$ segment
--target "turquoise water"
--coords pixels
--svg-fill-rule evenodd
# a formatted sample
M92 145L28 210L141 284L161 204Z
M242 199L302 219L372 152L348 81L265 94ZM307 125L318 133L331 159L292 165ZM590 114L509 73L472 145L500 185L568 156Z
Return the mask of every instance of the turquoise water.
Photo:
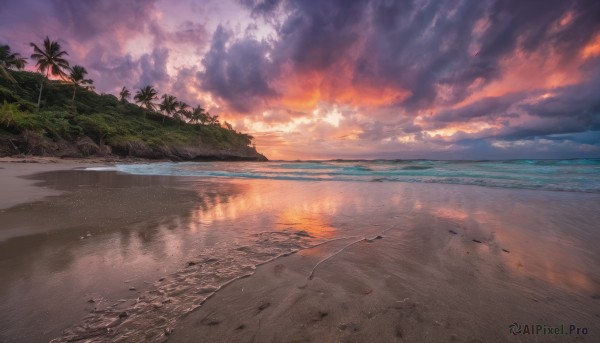
M301 161L291 162L287 161L255 162L166 162L142 164L121 164L108 168L94 168L105 170L114 170L125 173L141 175L161 175L194 176L205 178L242 178L311 181L339 181L432 183L474 185L492 187L558 191L600 193L600 159L570 159L568 160L516 160L494 161L447 161L425 160L323 161Z

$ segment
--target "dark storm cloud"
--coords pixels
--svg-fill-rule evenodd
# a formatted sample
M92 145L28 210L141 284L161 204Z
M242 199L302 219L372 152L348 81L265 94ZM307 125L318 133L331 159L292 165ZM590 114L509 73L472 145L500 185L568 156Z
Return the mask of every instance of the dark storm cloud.
M483 139L516 140L540 138L557 139L569 139L570 134L584 134L583 136L576 135L572 137L592 137L599 138L598 133L600 129L600 89L600 67L597 72L592 73L589 81L573 86L568 86L552 89L552 94L543 97L541 91L512 94L502 97L486 99L462 108L443 112L435 118L434 126L449 120L456 121L462 119L463 123L471 118L492 122L497 118L517 118L521 116L527 116L526 120L517 121L517 124L509 124L510 120L505 122L502 129L498 131L490 130L478 133L476 138ZM586 141L586 144L600 145L600 138L594 142Z
M562 87L555 90L553 95L530 104L525 104L521 106L526 112L540 117L549 118L560 118L565 117L574 118L593 129L600 129L600 97L600 72L592 76L590 81L578 85L572 86Z
M477 101L469 105L454 109L443 110L432 118L433 125L429 128L440 127L449 123L453 123L468 122L472 120L479 120L483 119L487 121L494 120L501 117L506 118L513 118L519 115L508 110L517 102L521 101L529 96L530 92L511 93L501 97L488 97Z
M290 61L298 73L332 69L347 62L355 67L350 82L394 86L411 91L411 95L396 105L411 111L437 103L452 104L465 99L473 90L467 88L477 80L483 85L502 76L501 61L518 50L529 52L540 50L541 46L559 48L559 58L568 59L584 46L600 28L600 2L586 1L514 1L510 0L469 2L465 1L385 1L381 0L361 1L311 1L289 0L284 3L287 15L278 29L279 39L272 49L273 69ZM253 10L274 3L245 0L241 1ZM573 19L564 28L556 29L557 21L570 12ZM439 86L445 86L447 93L442 100L439 96Z
M53 40L59 40L63 49L68 51L71 64L84 65L100 91L109 90L113 91L123 85L131 86L143 74L146 81L150 81L150 74L160 76L152 83L164 80L161 70L152 74L147 67L154 64L154 56L143 57L142 60L134 59L130 54L123 51L126 40L146 30L156 3L155 0L144 1L140 0L123 1L119 0L95 1L54 0L45 1L24 0L19 2L18 11L27 13L26 16L19 17L13 16L0 21L0 32L12 32L7 42L16 47L30 41L38 42L47 35ZM32 51L28 47L19 51L26 56Z
M169 55L169 50L165 48L155 48L151 54L144 54L140 59L140 63L141 73L138 84L139 87L143 87L147 85L153 85L155 88L158 85L163 84L170 79L169 78L166 67Z
M178 99L187 103L192 106L201 105L199 106L206 107L206 104L200 103L199 102L196 95L200 91L199 86L196 75L197 75L197 67L190 67L188 68L182 68L178 70L177 74L174 78L174 81L171 87L170 93L176 95Z
M258 41L252 38L248 38L229 42L233 34L220 25L214 33L209 51L205 55L202 63L206 71L198 74L204 88L228 102L233 109L239 112L245 113L255 108L266 99L275 96L275 91L270 87L267 76L269 63L265 56L268 51L267 43Z
M123 86L130 87L134 85L132 80L138 80L140 73L140 64L138 59L134 59L130 54L123 55L116 53L107 52L104 47L99 45L90 50L85 59L86 68L90 73L89 77L94 80L97 88L102 91L106 90L117 91Z
M533 51L544 45L558 46L567 54L584 45L600 28L600 2L584 0L567 1L555 0L551 1L545 0L522 1L516 0L493 1L489 16L491 28L484 36L480 55L495 58L516 48L520 40L522 48L526 51ZM557 20L571 12L573 16L573 23L560 30L553 30Z
M89 39L101 35L105 35L107 31L115 32L118 30L126 30L134 32L139 32L143 29L155 7L157 0L130 0L126 1L120 0L86 1L70 0L49 0L53 5L56 18L59 18L64 30L74 37L81 39Z
M152 22L148 24L148 28L154 39L154 45L159 46L171 43L188 45L194 47L196 51L203 49L209 41L210 37L209 33L208 33L204 24L186 20L178 25L174 31L166 31L158 22Z
M124 85L131 87L147 84L157 85L162 82L170 81L165 69L169 54L167 45L181 45L192 46L199 51L206 46L209 36L203 24L187 20L177 24L173 31L165 30L155 19L156 5L159 0L115 0L97 1L51 0L42 2L33 0L17 1L2 1L0 15L0 42L11 44L12 48L26 56L30 53L30 48L26 46L29 41L39 41L47 34L51 39L60 41L63 48L68 51L71 63L85 66L100 91L109 90L114 91ZM133 58L131 53L126 52L126 44L141 34L151 34L154 45L160 47L144 54L139 58ZM24 12L28 15L19 17L13 14ZM12 11L13 15L5 15Z
M119 47L117 34L122 39L126 39L131 35L135 35L146 30L156 9L157 0L105 0L101 1L55 0L40 1L36 0L23 0L19 1L3 0L0 3L0 37L5 38L27 36L29 41L38 38L42 38L46 35L63 37L68 40L75 40L83 43L92 41L96 39L109 40Z
M509 128L507 133L500 134L498 138L513 139L520 139L534 137L542 137L555 134L562 134L586 132L600 131L600 88L600 78L592 77L590 81L579 85L560 88L551 96L532 103L526 103L519 106L532 116L539 118L538 120L531 120L515 127ZM600 146L600 139L595 143Z
M278 8L282 2L282 0L238 0L240 4L249 9L253 16L268 16L273 14Z
M464 96L466 87L479 77L487 81L497 75L498 71L494 61L472 57L470 49L472 32L476 22L484 16L488 4L484 1L472 2L430 2L416 1L411 4L388 3L376 1L373 5L373 31L362 57L363 64L371 66L358 71L360 77L372 78L410 90L412 95L402 102L402 106L412 110L428 106L436 99L436 85L442 84L449 85L452 92L450 101L457 101Z
M355 46L364 32L364 28L361 24L368 8L368 2L359 0L308 1L296 0L291 0L286 3L289 13L287 18L278 31L279 41L274 49L273 56L280 63L293 62L298 72L325 70L344 60L345 54L349 53Z
M463 100L468 93L467 87L478 79L488 82L501 76L500 61L519 47L529 52L538 49L540 45L559 46L565 58L573 56L573 52L582 47L600 27L600 3L585 1L566 2L562 1L515 1L439 2L435 1L393 2L389 3L374 1L373 34L360 63L359 76L372 77L412 90L412 95L401 104L411 110L430 105L438 94L436 85L449 85L451 92L448 103ZM559 18L569 11L573 11L576 22L557 32L551 30Z

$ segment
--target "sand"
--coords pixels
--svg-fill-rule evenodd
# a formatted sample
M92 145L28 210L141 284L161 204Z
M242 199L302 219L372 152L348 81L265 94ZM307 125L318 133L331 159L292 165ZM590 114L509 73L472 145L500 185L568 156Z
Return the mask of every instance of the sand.
M224 284L252 272L255 265L285 253L307 246L308 237L301 232L290 230L263 233L260 226L253 225L249 233L240 234L230 221L205 225L199 220L201 215L205 220L221 211L221 207L240 194L239 186L232 184L210 183L163 176L136 176L107 171L90 171L78 170L84 163L64 164L64 169L49 163L34 169L41 173L26 177L36 181L34 186L56 190L60 195L30 197L33 202L16 204L0 212L0 299L0 342L40 342L52 340L58 342L91 339L97 342L140 342L162 340L165 329L173 326L178 317L192 310ZM12 169L26 174L33 170L27 163L17 163ZM230 243L231 238L246 245Z
M286 257L259 267L253 276L228 285L196 311L179 321L168 342L452 342L500 342L515 341L548 342L581 341L596 342L600 331L600 305L598 295L574 292L550 285L538 279L524 279L507 272L505 265L511 263L511 253L496 249L491 255L481 250L491 248L487 242L475 242L467 235L450 233L461 230L447 224L423 221L408 232L390 230L379 239L352 244L354 239L336 241ZM557 336L553 335L512 336L508 328L512 322L550 325L573 324L588 327L588 335ZM421 240L429 241L427 250L414 249L406 245L407 235L417 234Z
M0 180L16 193L25 192L18 198L5 199L6 208L0 212L0 342L43 342L59 336L64 329L78 322L92 309L106 307L108 302L133 299L146 290L151 282L176 270L184 264L185 254L165 251L163 239L169 237L161 234L164 226L171 226L186 218L192 205L199 201L197 192L175 189L177 179L165 177L139 177L117 174L113 172L93 172L78 170L83 167L102 165L106 162L91 163L87 160L47 162L38 163L4 163ZM137 291L128 291L133 286Z
M75 169L107 161L70 161L42 159L43 163L0 162L3 196L0 217L0 267L3 277L0 283L0 341L23 342L57 340L100 342L439 342L536 342L597 341L600 333L600 255L597 249L600 196L591 194L489 189L480 187L445 185L360 183L321 183L255 180L201 182L192 178L134 176L108 172L82 172ZM588 334L558 335L511 335L510 324L551 326L572 325L586 329ZM43 171L50 172L27 180L19 177Z
M61 192L50 188L36 185L38 181L25 178L30 175L43 172L62 170L80 169L92 166L105 165L109 163L107 160L97 158L93 159L64 159L49 157L40 157L29 156L21 158L7 157L0 158L0 188L2 195L0 198L0 210L5 209L20 204L36 201L48 196L55 196L61 194Z

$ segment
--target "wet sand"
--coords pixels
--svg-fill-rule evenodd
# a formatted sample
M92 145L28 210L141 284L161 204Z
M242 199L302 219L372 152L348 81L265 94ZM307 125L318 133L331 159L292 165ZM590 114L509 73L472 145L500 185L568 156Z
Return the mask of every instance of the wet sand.
M118 173L69 170L34 175L36 184L62 193L5 209L0 214L0 342L74 341L103 342L274 342L455 341L460 342L549 341L597 341L600 330L600 253L595 246L600 239L600 195L592 194L494 189L457 185L312 182L260 180L199 180L195 178L123 175ZM576 325L588 329L587 336L511 336L508 327L512 324Z
M56 190L57 195L31 198L37 201L13 206L0 212L0 314L0 342L24 342L65 341L92 339L96 341L150 341L163 338L165 329L173 325L178 316L191 310L223 284L253 271L255 265L292 250L307 246L308 235L295 235L299 231L283 230L273 233L267 232L254 223L247 228L239 228L234 216L222 214L229 202L243 192L244 185L209 182L173 177L124 175L113 172L97 172L71 169L46 172L28 176L38 188ZM118 321L117 332L108 332L106 328L115 328L114 322L125 311L127 321ZM24 174L33 168L24 163ZM44 171L44 166L36 166L36 171ZM82 166L76 163L67 168ZM119 333L117 337L107 333Z
M598 240L598 196L562 193L495 190L467 187L410 185L404 188L404 201L415 205L415 215L401 217L387 222L390 229L368 229L381 218L360 218L360 223L368 233L330 242L260 266L253 276L227 286L195 311L179 321L168 342L374 342L567 342L573 341L596 342L600 336L600 256L595 244ZM508 329L512 323L553 327L563 325L566 333L572 325L587 329L587 334L512 335ZM410 192L412 188L423 193L411 199ZM430 204L418 202L425 198Z
M13 342L43 342L60 335L62 330L80 319L95 308L106 306L106 301L130 298L147 288L147 282L179 267L179 259L164 256L167 252L160 240L163 227L172 225L174 218L185 216L190 203L197 201L197 193L171 189L172 178L130 178L109 173L92 173L85 171L70 170L49 172L36 177L36 182L59 193L33 202L11 207L0 212L0 270L3 276L0 281L0 341ZM136 291L129 291L129 287L135 287Z
M600 330L600 303L597 293L562 288L534 277L526 278L516 276L507 270L511 264L519 264L518 260L489 241L473 242L468 233L453 235L448 230L461 231L449 223L439 223L425 220L409 230L391 230L372 241L363 240L353 245L354 239L336 241L283 258L258 268L254 275L226 287L197 310L178 322L169 342L441 342L506 342L517 341L538 342L597 341ZM509 333L509 326L512 322L545 325L575 324L589 329L588 335L558 336L514 336ZM418 235L424 246L420 250L406 245L409 235Z

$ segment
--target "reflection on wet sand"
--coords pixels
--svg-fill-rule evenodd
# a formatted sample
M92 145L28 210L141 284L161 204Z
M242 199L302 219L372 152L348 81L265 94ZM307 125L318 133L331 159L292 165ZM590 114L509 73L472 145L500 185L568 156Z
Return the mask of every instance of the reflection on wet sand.
M36 177L42 179L44 185L71 192L44 201L14 207L0 213L0 269L3 276L0 280L0 311L3 324L0 328L0 338L13 342L43 341L58 335L63 328L76 321L92 308L106 306L110 301L131 297L130 286L140 290L147 288L146 282L177 269L186 258L205 244L203 237L180 229L190 227L196 203L208 208L239 194L236 186L205 183L193 191L175 189L176 179L167 177L134 177L111 172L95 173L83 171L50 172ZM210 192L221 194L218 198L208 196ZM97 299L93 306L86 302L91 299Z
M600 259L590 239L600 237L600 233L595 228L600 216L596 210L600 205L598 195L568 193L489 189L474 187L399 184L381 186L363 183L345 185L335 184L255 180L251 182L233 181L229 183L245 187L245 195L217 205L212 212L204 213L203 218L216 218L236 221L241 219L250 226L270 227L279 229L292 228L307 231L316 238L323 239L356 234L366 236L390 227L405 230L421 218L427 217L451 224L449 229L457 232L463 248L480 255L491 254L498 257L497 263L505 270L523 278L543 280L576 292L600 293L600 270L595 267ZM249 218L261 218L254 221Z
M520 277L545 281L567 289L589 293L600 292L600 278L597 270L589 270L598 260L598 255L592 254L591 247L585 238L599 235L594 229L594 214L577 211L578 203L573 202L570 209L562 208L558 213L555 206L549 208L543 205L549 203L548 199L540 198L536 204L513 203L496 203L493 209L481 208L471 211L444 205L430 211L439 217L449 220L457 226L456 230L465 238L468 245L475 239L483 242L473 247L478 254L494 254L499 256L502 267ZM546 193L551 197L561 197L560 194ZM565 207L568 200L564 199L560 207ZM573 195L563 195L565 199Z
M512 322L552 325L574 323L598 332L599 264L600 254L593 244L600 236L595 224L600 220L600 195L489 189L477 187L427 185L386 185L365 183L339 184L330 183L308 184L285 183L287 196L302 200L311 215L294 215L284 223L300 225L307 222L304 218L317 218L335 230L329 242L258 268L254 276L225 289L179 323L170 342L193 342L197 336L212 342L224 337L231 341L303 341L371 341L373 336L385 341L441 341L502 342L512 338L507 328ZM301 208L290 203L271 209L283 219L291 208ZM325 211L309 205L323 198L336 204ZM261 181L250 183L249 194L263 188ZM265 196L284 202L283 196L266 192ZM356 240L375 235L382 235L381 240ZM251 311L266 303L271 306L262 312ZM561 341L561 337L542 337L541 341ZM598 337L571 337L592 342Z

